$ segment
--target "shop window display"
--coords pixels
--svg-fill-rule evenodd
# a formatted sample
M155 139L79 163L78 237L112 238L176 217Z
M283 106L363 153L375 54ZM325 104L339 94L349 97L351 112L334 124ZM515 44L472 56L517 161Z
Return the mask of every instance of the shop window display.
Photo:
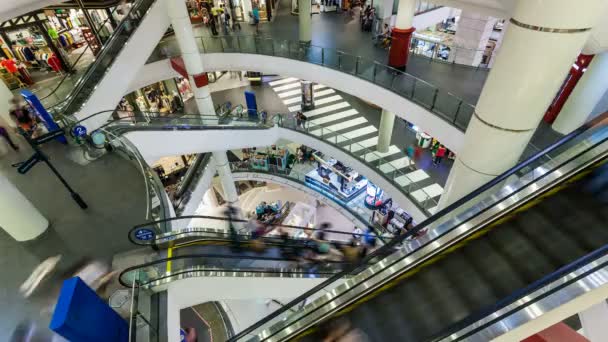
M184 79L180 79L180 81L174 80L168 80L156 83L145 87L125 96L118 106L118 110L124 113L119 114L126 117L130 113L137 111L145 115L160 116L183 111L185 102L193 96L189 87L188 81Z
M34 84L35 82L30 72L32 71L51 72L61 74L63 69L60 61L37 30L25 29L12 31L6 32L6 36L10 41L0 39L0 43L3 56L0 61L0 70L3 79L8 87L12 89Z
M325 156L320 151L316 151L312 155L317 164L317 168L309 172L306 176L306 182L310 183L332 192L345 201L349 201L364 191L368 183L367 179L351 168L338 161L332 157Z
M169 196L169 198L173 200L180 183L187 170L192 164L196 157L195 153L191 155L187 155L170 157L165 157L158 160L152 165L152 169L156 172L164 186Z

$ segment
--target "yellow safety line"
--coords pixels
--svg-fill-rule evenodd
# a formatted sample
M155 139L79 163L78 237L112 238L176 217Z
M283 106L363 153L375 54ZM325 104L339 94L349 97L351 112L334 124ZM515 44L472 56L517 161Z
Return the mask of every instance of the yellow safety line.
M513 210L509 213L497 219L475 233L438 254L409 271L406 272L377 289L347 306L331 317L337 317L343 315L355 309L357 306L374 298L383 292L395 286L401 281L414 275L424 268L440 260L449 254L462 247L472 240L476 239L486 234L492 229L504 223L520 213L527 210L536 205L546 198L553 195L592 172L593 170L607 161L603 160L572 176L566 180L526 203ZM293 338L297 340L317 330L317 325L314 326L302 332Z
M169 260L166 265L166 272L169 273L171 272L172 265L172 261L170 260ZM170 258L172 257L172 253L173 249L171 246L167 251L167 257Z

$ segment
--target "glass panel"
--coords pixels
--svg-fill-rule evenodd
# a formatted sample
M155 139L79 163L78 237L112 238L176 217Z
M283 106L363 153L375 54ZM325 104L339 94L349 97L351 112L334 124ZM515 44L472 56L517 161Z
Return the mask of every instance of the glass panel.
M238 52L239 48L238 47L238 36L223 36L225 37L221 37L223 49L223 52Z
M455 119L456 112L461 101L460 99L447 92L443 90L439 90L434 104L433 111L439 114L451 122Z
M344 52L338 51L339 63L339 69L344 72L348 73L355 74L356 70L357 57L352 55L345 54Z
M356 69L358 78L359 77L373 82L375 70L375 64L373 61L365 59L359 57L357 58L357 62Z
M276 56L288 58L290 57L289 48L289 41L283 40L275 40L274 42L273 40L274 48L274 55Z
M339 69L339 63L338 51L334 49L327 48L323 48L323 55L324 53L323 63L324 65L334 69Z
M414 90L414 85L416 81L414 77L404 73L396 73L395 78L393 82L392 90L403 96L407 98L412 98Z
M425 107L430 108L433 102L433 99L435 94L436 88L429 84L420 80L416 80L414 87L414 94L413 99L417 102Z
M463 130L466 130L475 110L475 108L471 105L466 103L462 103L459 108L457 114L456 118L455 123L457 127Z
M272 39L260 38L256 38L255 41L257 49L257 53L267 55L274 55L273 47L273 43Z
M252 36L238 36L239 51L243 53L256 53L256 42L254 37Z
M390 67L377 63L375 65L376 70L375 71L375 83L389 89L392 89L393 82L399 72L399 71Z
M306 46L304 50L305 51L305 55L304 60L311 63L318 64L322 64L323 59L322 52L323 54L323 49L319 47L315 46Z
M221 53L222 51L222 43L221 38L213 37L203 37L202 39L204 48L204 52L209 53Z

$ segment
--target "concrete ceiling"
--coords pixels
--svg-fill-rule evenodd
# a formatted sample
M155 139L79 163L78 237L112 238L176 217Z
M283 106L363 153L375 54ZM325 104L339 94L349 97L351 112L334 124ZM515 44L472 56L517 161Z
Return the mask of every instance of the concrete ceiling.
M0 0L0 22L2 22L19 16L45 7L51 5L59 3L66 0Z

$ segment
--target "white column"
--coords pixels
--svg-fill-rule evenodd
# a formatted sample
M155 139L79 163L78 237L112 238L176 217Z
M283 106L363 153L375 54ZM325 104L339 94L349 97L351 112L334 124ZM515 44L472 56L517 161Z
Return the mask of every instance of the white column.
M243 11L243 13L244 21L248 23L250 22L251 18L249 17L249 13L252 12L252 5L251 0L242 0L241 3ZM234 20L234 19L235 18L231 19Z
M387 153L391 142L392 135L395 119L395 114L394 114L383 109L382 112L379 129L379 135L378 137L377 152Z
M569 97L552 126L555 131L563 134L567 134L584 124L591 113L597 104L608 90L608 50L594 56L591 62Z
M224 193L226 201L231 205L238 207L239 203L238 193L235 184L234 179L232 175L227 155L225 151L215 151L213 155Z
M503 41L503 45L490 72L465 135L465 140L452 169L439 205L442 208L460 198L515 165L528 143L548 107L562 83L563 78L555 75L566 75L590 33L590 29L597 23L605 5L603 0L586 1L585 6L570 0L516 0L512 19Z
M583 330L583 335L591 342L602 342L606 340L606 336L608 336L608 303L604 300L597 304L578 314L581 322Z
M200 114L205 115L214 115L215 112L208 85L197 87L193 78L200 75L205 75L205 71L190 20L187 8L184 1L167 1L168 11L175 34L186 69L189 75L189 79Z
M386 23L390 25L390 18L392 17L392 13L394 2L394 0L382 0L378 2L379 6L379 10L377 14L381 19L382 17L382 24Z
M492 32L497 19L466 10L462 10L454 39L454 45L459 47L454 49L454 59L455 63L476 66L480 64L487 44Z
M0 189L3 189L0 193L0 206L2 213L0 216L0 227L3 229L17 241L25 241L33 239L39 236L48 228L49 222L33 205L5 176L0 173Z
M312 0L298 0L298 11L299 11L298 15L299 19L299 38L300 42L310 43L312 38L312 23L311 10Z
M413 27L413 22L416 8L417 0L399 0L398 8L395 23L395 27L399 29L408 29Z

